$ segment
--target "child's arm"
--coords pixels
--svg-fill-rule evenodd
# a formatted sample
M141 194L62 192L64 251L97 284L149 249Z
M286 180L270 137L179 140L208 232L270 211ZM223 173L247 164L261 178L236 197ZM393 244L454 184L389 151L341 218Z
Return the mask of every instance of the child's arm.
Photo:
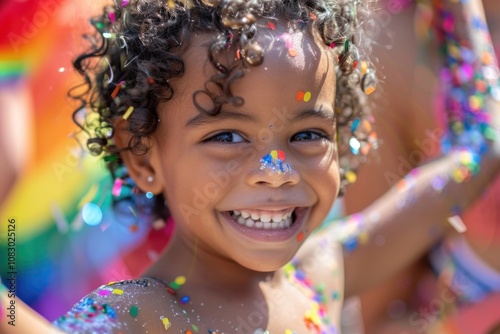
M490 143L490 150L482 158L480 164L481 172L474 176L469 181L457 182L452 180L454 173L469 162L460 158L460 153L454 153L427 164L411 173L399 184L355 218L355 224L365 226L370 238L365 246L346 256L345 263L346 296L354 294L391 276L422 254L451 228L446 219L464 209L477 197L495 175L499 168L499 141ZM472 36L471 43L475 54L479 56L485 50L491 47L487 28L477 32L478 20L485 22L481 1L470 1L464 4L458 4L467 15L467 32ZM488 95L486 99L486 108L492 117L490 124L498 135L500 110L499 103Z
M481 172L465 183L457 183L451 180L444 187L441 191L435 190L432 185L441 182L440 176L444 178L449 177L450 173L457 165L458 154L453 154L427 164L417 170L414 176L410 175L381 198L362 212L358 220L363 219L369 239L366 243L345 257L345 264L346 296L357 294L367 287L377 284L404 268L406 264L411 263L428 250L431 246L448 232L452 232L452 227L447 221L456 207L465 208L480 194L482 190L494 176L498 170L498 157L484 157L481 166Z

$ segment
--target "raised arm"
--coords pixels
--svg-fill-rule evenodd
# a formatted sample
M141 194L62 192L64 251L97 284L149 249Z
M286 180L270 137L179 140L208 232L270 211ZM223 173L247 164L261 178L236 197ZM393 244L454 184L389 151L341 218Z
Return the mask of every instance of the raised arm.
M351 230L334 231L331 233L344 233L343 237L347 249L354 249L357 243L365 244L349 254L345 257L346 283L346 296L355 294L390 277L420 256L434 243L446 233L453 230L448 222L450 217L456 216L473 202L493 178L500 167L499 141L487 141L487 150L476 149L481 154L480 159L475 156L475 152L464 148L475 148L471 143L452 151L447 155L416 169L381 198L359 214L351 217L346 224L352 226ZM488 122L491 128L483 133L483 137L490 138L498 135L500 110L499 102L494 99L494 94L498 77L498 68L486 26L481 1L453 4L449 1L444 2L446 9L452 10L453 16L443 16L443 28L450 29L454 28L452 17L460 18L464 12L464 24L457 22L456 27L465 27L476 62L472 62L475 71L481 71L488 89L484 93L475 91L475 77L466 78L450 89L461 89L473 103L484 97L484 109L490 118ZM463 140L458 133L453 133L453 138ZM457 142L450 141L456 148L460 147ZM481 172L474 174L476 167L480 167ZM457 216L451 222L460 222ZM444 77L445 83L453 81ZM454 63L448 63L449 68L453 67ZM450 62L450 57L446 58Z

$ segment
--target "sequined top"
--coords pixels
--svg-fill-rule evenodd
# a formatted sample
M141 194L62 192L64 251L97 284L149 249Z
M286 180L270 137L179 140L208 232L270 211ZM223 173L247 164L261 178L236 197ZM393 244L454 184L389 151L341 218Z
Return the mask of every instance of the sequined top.
M174 283L172 287L154 278L144 278L140 279L120 281L107 284L100 287L82 299L65 315L54 321L54 325L63 331L69 333L162 333L171 326L171 321L175 318L185 323L186 327L185 333L196 333L199 329L190 320L175 297L176 293L175 287L179 288L182 284Z

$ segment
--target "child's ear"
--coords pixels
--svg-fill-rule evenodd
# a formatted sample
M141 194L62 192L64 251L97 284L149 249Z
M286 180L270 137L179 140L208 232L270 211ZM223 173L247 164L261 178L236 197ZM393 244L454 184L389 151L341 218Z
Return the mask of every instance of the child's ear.
M115 122L114 140L116 145L119 149L123 149L120 154L126 166L129 175L140 189L145 192L150 192L156 195L162 193L163 187L162 176L158 169L158 164L154 164L152 150L148 149L146 153L142 154L135 154L127 148L132 137L132 133L126 129L127 124L126 120L120 119ZM150 145L150 142L146 140L143 144Z

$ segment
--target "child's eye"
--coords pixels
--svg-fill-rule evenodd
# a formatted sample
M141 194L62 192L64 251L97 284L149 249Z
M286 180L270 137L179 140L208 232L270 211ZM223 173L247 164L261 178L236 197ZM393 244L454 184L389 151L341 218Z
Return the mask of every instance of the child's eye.
M305 131L297 133L293 136L291 140L294 141L318 141L324 139L329 139L328 135L322 132L314 131Z
M237 143L244 142L244 138L242 136L235 132L223 132L215 135L203 141L206 142L216 142L233 143Z

